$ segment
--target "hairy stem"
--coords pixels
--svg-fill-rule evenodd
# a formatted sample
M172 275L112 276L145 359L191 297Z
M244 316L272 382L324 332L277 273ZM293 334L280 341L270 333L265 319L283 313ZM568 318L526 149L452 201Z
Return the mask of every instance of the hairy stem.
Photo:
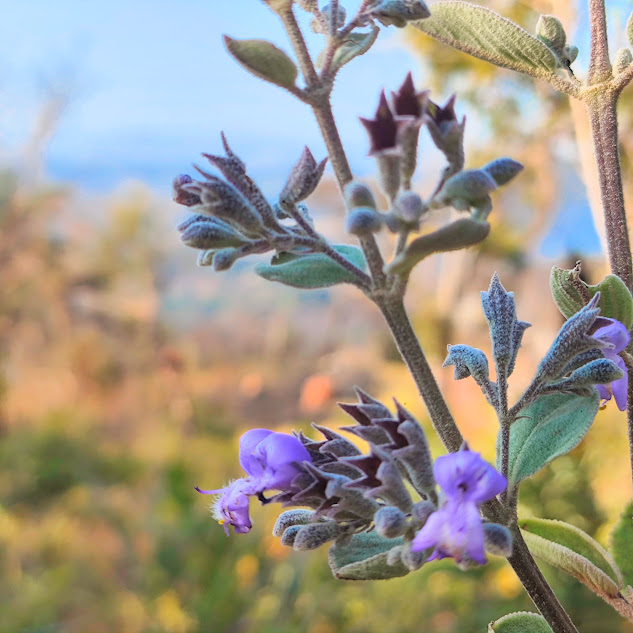
M604 0L589 0L589 12L591 35L590 63L587 80L588 84L591 85L607 81L611 78L611 66L609 56L605 4Z
M383 292L375 292L371 295L385 318L402 356L415 382L428 410L430 419L447 450L457 452L463 444L463 438L439 388L408 317L401 297L390 298ZM555 633L577 633L576 629L539 570L514 523L516 545L513 555L508 559L532 599ZM352 175L334 118L328 94L312 107L328 150L333 168L341 189L352 180ZM300 64L308 89L322 88L292 9L281 16ZM383 261L374 237L370 236L360 241L377 289L384 288L386 277L382 271ZM489 519L504 523L508 522L507 510L494 498L483 506L483 512Z
M513 538L513 555L507 559L530 597L541 614L555 633L578 633L577 629L560 603L536 564L520 532L519 526L515 523L510 527Z
M623 280L629 289L633 288L632 260L624 202L618 144L618 131L616 107L616 96L611 92L588 99L587 105L595 151L603 209L611 270Z

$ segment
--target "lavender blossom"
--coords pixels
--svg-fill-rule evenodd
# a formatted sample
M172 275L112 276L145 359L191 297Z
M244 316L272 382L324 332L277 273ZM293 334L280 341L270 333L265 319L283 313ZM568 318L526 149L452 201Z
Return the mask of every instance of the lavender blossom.
M197 487L197 491L203 494L214 494L219 496L213 504L213 515L223 526L228 536L229 526L233 526L236 533L248 533L252 526L249 515L249 497L258 496L264 503L263 492L270 490L278 490L283 492L291 488L292 480L302 472L300 464L305 461L311 462L310 455L300 440L293 436L264 429L252 429L240 437L239 462L249 477L235 480L222 489L212 490L203 490Z
M623 377L607 385L596 384L596 387L604 403L614 397L619 410L623 411L627 408L628 375L626 366L623 360L619 355L629 344L631 337L629 332L624 325L615 319L600 317L597 322L601 326L591 335L595 338L610 345L601 350L605 358L614 362L624 373Z
M444 494L443 504L437 512L432 513L425 524L415 537L411 546L412 551L421 551L431 547L436 548L429 560L453 557L459 565L467 565L471 560L481 564L486 563L484 544L484 532L478 506L494 497L507 487L507 480L477 454L467 449L438 458L434 465L434 475Z

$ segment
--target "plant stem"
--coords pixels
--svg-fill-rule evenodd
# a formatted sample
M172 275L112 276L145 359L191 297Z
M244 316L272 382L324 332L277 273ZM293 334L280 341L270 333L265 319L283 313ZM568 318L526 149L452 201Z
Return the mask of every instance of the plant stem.
M555 633L578 633L577 629L560 603L536 564L520 532L519 526L515 522L510 528L513 538L513 555L507 559L535 605Z
M590 85L605 82L611 79L611 66L609 56L605 4L604 0L589 0L589 13L591 36L590 64L588 73L587 82Z
M451 452L459 451L463 443L463 438L439 388L408 317L401 297L389 297L385 292L375 291L370 295L381 311L389 327L400 352L416 384L426 406L433 425L446 448ZM555 633L578 633L573 624L539 570L520 534L518 527L514 521L515 550L508 560L530 596ZM352 180L352 175L334 118L328 94L318 103L314 103L312 107L328 150L331 162L341 189ZM320 83L292 9L281 16L300 64L308 89L323 87ZM374 237L370 236L360 241L374 281L378 289L384 288L386 277L382 271L383 261ZM508 513L495 498L483 505L484 516L492 520L508 524Z
M594 95L586 101L596 157L605 224L609 258L611 270L623 280L629 289L633 288L632 260L624 202L618 144L618 132L616 106L617 97L612 91L599 95Z

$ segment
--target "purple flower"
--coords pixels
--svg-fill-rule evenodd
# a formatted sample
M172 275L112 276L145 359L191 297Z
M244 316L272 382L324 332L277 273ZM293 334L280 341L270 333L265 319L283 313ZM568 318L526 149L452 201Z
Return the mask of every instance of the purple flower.
M292 481L301 471L299 464L304 461L311 461L309 453L300 440L293 436L264 429L254 429L247 432L240 438L239 459L240 465L249 476L234 481L224 488L216 490L203 490L196 487L197 491L203 494L214 494L219 496L213 504L213 516L223 525L228 536L229 526L233 526L236 533L247 533L252 527L249 515L249 497L261 494L268 490L286 490L290 488Z
M611 318L599 317L598 322L601 326L591 335L595 338L607 343L610 346L601 350L605 357L615 363L624 373L623 377L614 381L608 385L596 385L601 398L605 403L614 397L619 410L624 411L627 406L628 376L626 367L624 361L619 355L628 345L630 341L630 333L623 324L616 320Z
M471 560L481 564L486 562L484 550L484 532L478 506L505 490L507 483L506 479L476 453L466 449L437 459L433 467L435 478L443 492L443 502L439 510L431 514L424 526L416 535L412 544L412 551L419 551L432 547L436 548L429 560L453 557L458 564Z
M432 547L436 548L428 560L437 560L452 556L458 564L470 559L481 564L486 564L484 548L484 533L482 523L477 505L472 501L462 502L447 500L440 509L432 514L414 539L411 547L412 551L420 551Z
M472 502L479 504L489 500L504 490L507 485L507 480L477 453L467 450L464 450L440 457L434 463L434 475L446 498L459 502Z

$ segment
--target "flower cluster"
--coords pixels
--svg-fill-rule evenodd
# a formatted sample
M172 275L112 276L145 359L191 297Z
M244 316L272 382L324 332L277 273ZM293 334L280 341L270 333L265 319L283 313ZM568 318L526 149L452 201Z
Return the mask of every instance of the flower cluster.
M226 528L233 526L236 533L246 533L252 528L248 512L249 497L256 496L264 503L274 501L301 508L282 513L274 530L283 542L299 550L313 549L326 544L332 544L330 563L336 576L343 578L385 578L403 575L422 566L427 561L452 556L461 567L485 563L485 529L490 525L501 535L504 546L490 551L510 555L511 536L504 526L482 523L478 506L506 489L506 480L477 454L464 447L462 451L442 457L433 463L423 429L408 411L396 402L396 413L358 388L359 403L340 405L358 424L342 428L369 443L370 453L362 454L354 443L330 429L314 425L325 438L321 441L311 440L302 434L288 435L261 429L249 431L240 440L239 462L249 477L237 480L220 490L199 492L219 494L213 507L215 515ZM354 552L352 568L342 563L348 550ZM262 493L272 490L279 491L266 499ZM420 496L418 500L413 499L412 490ZM437 483L442 491L438 498Z

